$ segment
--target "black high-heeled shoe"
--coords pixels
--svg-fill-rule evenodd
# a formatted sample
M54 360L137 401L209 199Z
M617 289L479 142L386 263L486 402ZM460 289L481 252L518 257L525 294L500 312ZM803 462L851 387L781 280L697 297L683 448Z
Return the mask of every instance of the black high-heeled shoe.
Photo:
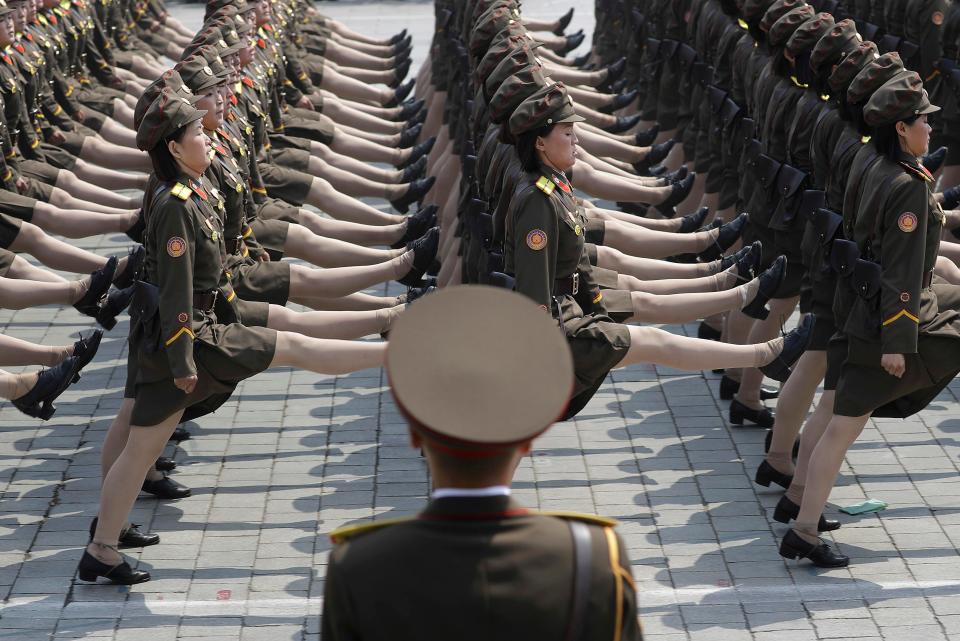
M120 289L124 289L132 285L138 276L145 257L145 249L142 245L138 245L129 252L127 261L121 274L116 274L113 283L116 288Z
M412 79L407 82L394 89L394 95L383 107L389 108L396 107L406 99L413 89L415 83L415 79Z
M711 262L718 259L733 245L739 240L749 219L748 213L741 213L737 218L730 222L725 224L719 229L717 237L712 245L697 255L700 262Z
M29 416L47 421L55 414L56 408L53 403L71 384L79 380L80 367L76 356L70 356L58 365L40 371L36 384L24 395L16 399L11 399L11 403L20 411Z
M796 520L799 514L800 506L791 501L785 494L779 500L773 515L774 520L780 523L787 524L792 520ZM817 527L819 532L833 531L839 529L842 525L838 520L827 519L821 514Z
M141 491L151 494L160 499L169 500L173 500L190 497L192 493L191 489L175 481L168 476L164 476L162 479L154 481L148 480L144 480Z
M585 34L580 30L572 35L565 36L566 41L560 48L555 50L556 54L562 57L565 56L581 45L585 38Z
M678 233L691 233L703 226L710 211L709 207L705 206L693 213L685 216L681 219L681 224Z
M391 39L387 43L391 45L395 45L399 43L404 40L407 36L407 29L403 29L402 31L397 34L391 37Z
M165 472L172 471L176 469L178 465L174 459L169 457L162 456L157 459L154 466L157 471Z
M810 543L803 539L791 529L784 537L779 548L779 555L791 560L808 559L817 567L828 568L845 567L849 565L849 558L835 550L828 544L821 540L816 544Z
M432 137L420 143L419 143L412 148L410 156L407 160L398 167L402 169L408 167L417 162L422 158L429 154L435 143L437 137Z
M672 217L676 214L675 207L686 199L692 190L695 181L695 177L692 173L684 179L671 185L671 192L665 201L654 206L663 215L668 218Z
M437 291L437 288L433 286L428 286L424 287L414 287L408 288L405 307L408 307L416 301L424 297Z
M421 110L406 121L406 125L408 128L419 124L423 124L426 119L428 114L426 110Z
M642 147L651 146L655 141L660 132L660 126L656 124L643 132L637 133L635 136L635 145Z
M572 20L574 13L574 8L570 8L568 12L562 16L557 21L557 25L552 32L554 35L561 36Z
M96 329L86 336L81 336L79 340L75 341L72 356L77 359L77 370L79 371L92 361L99 348L103 335L103 330Z
M188 430L182 426L178 426L172 433L169 439L171 441L177 443L188 440L189 440L193 437Z
M626 57L622 57L608 66L606 70L606 75L603 81L595 87L600 91L610 91L614 83L620 79L626 69Z
M741 310L745 315L755 319L764 320L769 316L769 310L767 304L781 286L786 276L787 262L786 257L781 255L775 260L771 266L758 277L760 281L758 291L755 297L745 306Z
M131 548L147 547L160 543L160 535L153 533L144 533L140 531L138 524L131 523L128 528L121 531L119 538L119 543L118 547L122 549ZM90 542L94 538L98 522L98 517L94 517L89 527Z
M761 241L755 241L751 244L743 247L735 253L720 258L720 271L725 271L736 265L738 278L745 282L750 280L755 277L755 271L762 256L762 245Z
M427 169L427 157L422 157L415 162L411 164L402 170L401 176L398 182L401 184L409 183L424 177Z
M85 550L78 567L78 575L81 581L96 582L98 578L102 577L114 584L125 585L131 585L145 582L150 580L150 575L147 571L133 570L125 560L117 565L111 566L100 561Z
M422 112L427 112L424 108L425 102L420 99L411 99L401 105L401 110L396 120L399 121L408 121L415 116L417 116Z
M407 227L402 238L395 243L391 244L391 248L396 249L407 246L412 242L426 234L430 229L436 226L438 205L430 205L407 217Z
M604 127L604 131L613 134L618 134L626 131L632 128L638 124L642 118L642 114L636 114L629 116L618 116L614 124Z
M117 322L115 317L128 307L135 292L135 286L131 286L124 289L115 289L110 292L102 305L96 315L96 320L102 327L108 331L114 328Z
M413 265L408 273L402 278L397 281L409 287L420 285L423 276L433 263L439 248L439 227L433 227L424 236L410 244L408 248L414 251L414 258Z
M666 182L666 184L674 184L682 181L687 178L690 172L686 166L684 165L674 171L666 174L662 177Z
M769 487L771 483L775 483L785 489L788 489L793 480L793 476L781 473L772 466L765 460L764 460L757 469L755 476L755 481L758 485Z
M80 299L73 304L74 308L82 314L93 317L97 317L100 307L100 302L110 289L118 264L118 259L114 256L109 258L105 265L91 273L91 279L87 290Z
M740 382L728 376L724 375L720 380L719 395L721 400L732 400L734 396L739 390L740 386ZM769 400L778 398L779 394L779 389L763 386L762 385L760 393L761 400Z
M729 408L729 420L731 424L738 425L743 425L744 421L748 421L760 427L769 428L773 427L775 420L774 412L769 408L755 409L748 406L735 399L733 399Z
M622 93L615 96L609 105L602 107L599 111L602 113L611 114L633 103L639 95L639 90L635 89L626 93Z
M572 64L573 67L579 68L582 70L586 70L586 66L591 56L592 52L588 51L588 52L578 57L573 59Z
M388 85L391 89L396 89L403 81L407 76L411 67L412 61L409 57L409 52L404 51L399 54L401 61L398 62L394 73L395 73L394 78Z
M780 382L785 382L792 372L791 368L802 355L810 338L814 321L813 314L808 314L803 319L798 327L785 335L782 351L772 362L759 368L764 375Z
M665 160L676 143L677 139L670 139L661 143L652 146L646 157L632 165L635 171L639 174L647 174L651 168Z
M400 213L406 213L411 205L415 202L422 200L423 196L432 189L436 180L434 175L426 178L414 180L408 188L406 193L397 200L391 201L391 205Z
M398 148L405 149L411 147L414 145L422 132L423 126L418 124L407 128L402 132L398 144Z

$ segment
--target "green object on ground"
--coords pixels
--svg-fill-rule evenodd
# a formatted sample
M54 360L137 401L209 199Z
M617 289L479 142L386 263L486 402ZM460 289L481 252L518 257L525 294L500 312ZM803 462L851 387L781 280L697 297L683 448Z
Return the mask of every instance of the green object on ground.
M875 499L870 499L860 503L840 508L840 511L850 515L855 515L881 511L887 508L888 506L885 502Z

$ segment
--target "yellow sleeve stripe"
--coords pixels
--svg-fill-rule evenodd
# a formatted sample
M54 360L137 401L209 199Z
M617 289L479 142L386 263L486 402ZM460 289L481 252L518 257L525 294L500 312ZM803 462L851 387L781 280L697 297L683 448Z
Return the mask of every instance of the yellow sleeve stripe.
M243 238L247 238L253 233L251 227L247 226L244 231L242 235Z
M252 187L252 191L256 193L263 194L267 194L267 190L265 188L257 187Z
M599 303L603 298L603 297L602 293L598 292L596 296L592 301L593 304Z
M12 169L8 168L7 169L2 179L4 181L5 181L9 180L12 175Z
M174 335L165 342L166 347L170 345L180 338L181 336L185 334L189 335L191 339L195 340L195 335L191 329L187 327L181 327Z
M236 294L235 291L231 290L229 294L226 298L227 302L231 302L236 298Z
M249 256L249 251L248 247L244 246L243 249L242 256L245 258Z
M52 113L56 116L60 114L63 110L61 106L57 105Z
M39 144L39 140L37 139L35 139L31 142L30 147L31 149L35 149Z
M882 324L883 326L887 326L898 320L902 317L905 317L911 320L915 323L919 324L919 318L904 309L899 312L886 320Z

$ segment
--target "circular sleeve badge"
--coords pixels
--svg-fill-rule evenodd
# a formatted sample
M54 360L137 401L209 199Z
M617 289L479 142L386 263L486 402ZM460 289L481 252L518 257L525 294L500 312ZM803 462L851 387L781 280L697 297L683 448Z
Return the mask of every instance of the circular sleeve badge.
M910 212L901 214L898 220L898 226L900 230L906 233L911 233L918 227L918 220L916 215Z
M186 242L184 238L180 237L171 237L166 244L166 251L170 257L177 258L183 255L186 251Z
M533 229L526 237L526 243L529 248L534 251L538 251L542 250L547 246L548 240L546 233L542 230L538 229Z
M943 25L944 19L944 15L941 11L936 11L932 13L931 19L934 25L939 26Z

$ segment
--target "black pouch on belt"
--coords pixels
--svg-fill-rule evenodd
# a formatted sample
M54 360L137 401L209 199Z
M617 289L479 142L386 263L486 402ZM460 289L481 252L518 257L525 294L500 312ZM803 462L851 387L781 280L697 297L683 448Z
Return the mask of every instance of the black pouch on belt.
M871 300L879 293L881 285L881 266L877 263L858 258L853 269L853 281L854 287L860 297L866 300Z
M816 231L821 244L826 244L834 239L839 228L843 221L842 216L829 209L821 207L813 211L810 218L810 222Z
M838 239L834 241L831 251L830 260L831 266L836 273L840 276L847 276L851 275L854 269L856 262L859 258L860 254L859 248L855 242L844 239Z
M134 342L139 340L142 350L148 353L153 353L159 350L161 339L161 326L159 316L159 291L158 287L148 282L139 280L134 283L135 290L128 309L130 317L130 335Z

